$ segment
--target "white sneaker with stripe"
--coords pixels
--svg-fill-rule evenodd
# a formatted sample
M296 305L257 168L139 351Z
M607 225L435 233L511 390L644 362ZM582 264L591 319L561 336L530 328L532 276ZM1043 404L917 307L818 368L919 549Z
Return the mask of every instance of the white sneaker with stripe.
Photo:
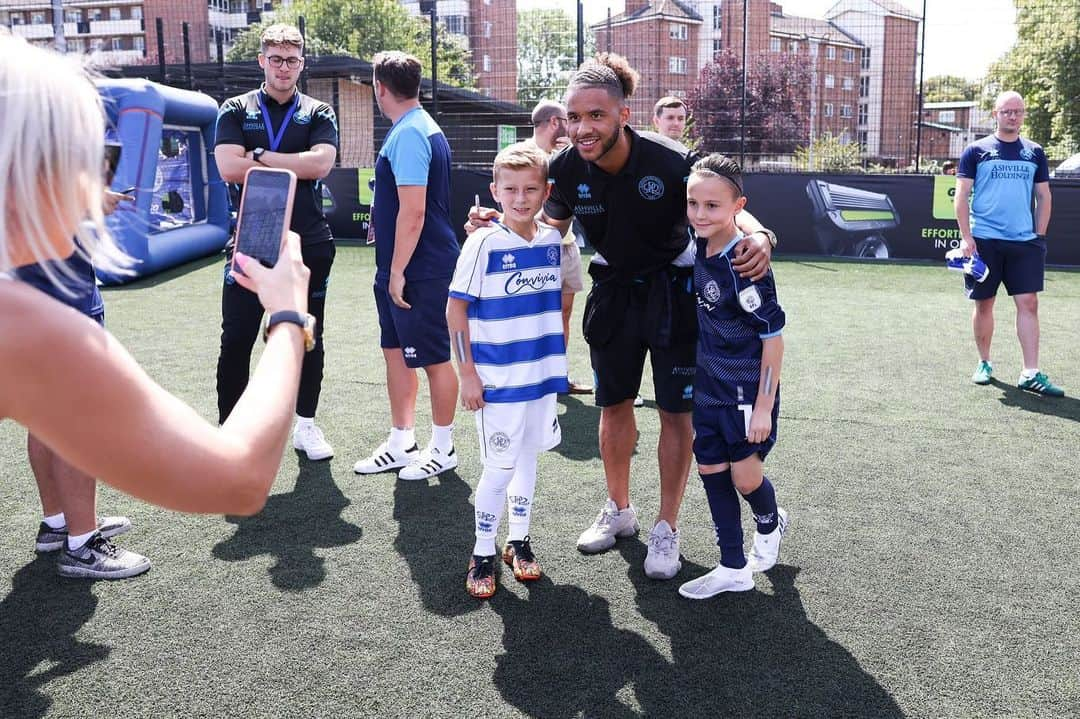
M438 448L429 445L410 463L399 472L398 478L402 480L424 480L435 476L458 466L458 458L452 446L446 454Z
M407 466L420 455L418 447L415 443L410 449L393 451L389 447L389 442L384 442L377 448L373 454L355 463L354 472L358 474L370 474L384 472Z

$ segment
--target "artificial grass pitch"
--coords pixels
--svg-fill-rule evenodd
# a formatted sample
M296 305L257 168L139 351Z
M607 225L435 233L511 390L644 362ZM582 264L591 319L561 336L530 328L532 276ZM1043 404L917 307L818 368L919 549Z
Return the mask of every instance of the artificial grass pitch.
M1080 534L1077 530L1080 400L1037 398L1014 389L1020 365L1010 300L999 297L993 385L978 388L968 381L976 359L959 278L940 267L777 260L777 285L788 319L779 440L766 465L792 521L777 569L756 577L757 591L693 603L676 595L677 584L707 571L718 559L699 480L692 474L681 516L683 569L674 581L656 582L643 577L644 536L621 541L615 550L586 558L573 548L576 537L593 519L605 496L596 438L598 411L587 396L560 398L563 445L542 457L531 537L546 577L522 586L504 568L495 598L477 603L464 592L464 573L472 543L471 493L480 475L473 419L461 411L455 432L460 468L428 482L402 483L392 475L356 476L351 465L381 443L389 424L372 291L373 251L341 246L329 289L326 370L318 421L338 454L330 462L310 463L289 448L265 511L249 519L181 515L141 505L106 488L100 492L99 512L130 515L136 527L119 544L150 556L155 568L142 578L114 583L88 583L55 577L54 559L31 552L40 510L25 453L25 433L9 420L0 432L0 717L511 717L1068 716L1080 713ZM105 291L108 326L154 378L213 421L222 262L214 258L133 286ZM1080 274L1050 272L1041 302L1043 370L1078 397ZM640 440L633 467L632 494L646 533L658 507L656 410L638 409ZM577 320L570 348L572 377L591 376ZM422 380L417 439L430 437L429 405Z

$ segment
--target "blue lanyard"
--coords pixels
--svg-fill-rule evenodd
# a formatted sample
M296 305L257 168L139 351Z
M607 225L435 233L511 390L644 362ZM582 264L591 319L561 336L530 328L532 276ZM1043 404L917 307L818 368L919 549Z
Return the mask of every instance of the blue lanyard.
M258 103L262 113L269 142L269 151L276 152L284 135L286 129L299 104L299 92L295 93L294 100L285 117L282 124L275 134L269 113L262 96L261 91L258 96Z

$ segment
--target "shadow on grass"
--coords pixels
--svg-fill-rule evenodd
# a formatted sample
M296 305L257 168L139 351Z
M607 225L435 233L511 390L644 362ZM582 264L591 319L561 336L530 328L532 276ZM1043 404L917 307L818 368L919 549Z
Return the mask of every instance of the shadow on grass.
M474 508L469 499L473 489L454 471L448 471L429 481L395 481L393 518L398 522L399 530L393 546L408 565L412 580L419 590L424 607L435 614L448 617L460 616L483 606L467 595L464 589L465 572L474 543L473 524Z
M635 697L647 716L663 716L663 707L652 705L653 695L645 688L653 682L680 682L671 674L672 664L640 635L614 625L607 600L576 586L553 584L547 576L526 584L528 599L522 599L512 591L500 589L488 603L504 622L503 653L497 656L493 681L505 701L531 717L636 717L642 715L632 704ZM514 582L511 571L503 566L499 583Z
M326 577L324 560L315 553L315 549L344 546L360 540L362 529L341 519L341 512L351 504L334 482L329 461L312 462L298 453L299 472L294 489L288 493L271 495L262 511L253 517L226 517L227 521L238 526L233 536L217 544L212 551L214 557L227 561L244 561L260 555L271 555L276 561L269 571L273 584L285 592L301 592L319 585Z
M991 384L1001 390L1003 394L999 399L1003 406L1015 407L1026 411L1058 417L1080 422L1080 400L1072 397L1047 397L1022 390L1014 385L1005 383L993 377Z
M94 615L99 600L92 592L93 582L63 579L56 575L56 554L39 557L19 570L12 579L12 590L0 603L0 716L24 719L44 716L53 702L42 690L52 679L74 673L107 658L111 650L108 646L78 641L75 635Z
M684 560L682 571L671 581L664 582L647 579L642 568L647 548L640 540L620 541L617 551L625 558L640 613L670 639L673 663L646 668L646 674L638 677L638 696L648 715L693 716L822 716L903 717L903 713L885 689L859 666L858 660L809 621L795 582L799 568L779 565L765 575L774 587L772 596L756 591L721 595L708 600L686 600L677 594L678 585L710 569Z
M562 440L552 451L568 459L575 460L589 460L599 458L598 429L601 409L595 405L592 396L581 399L574 395L559 395L557 401L567 409L559 416Z

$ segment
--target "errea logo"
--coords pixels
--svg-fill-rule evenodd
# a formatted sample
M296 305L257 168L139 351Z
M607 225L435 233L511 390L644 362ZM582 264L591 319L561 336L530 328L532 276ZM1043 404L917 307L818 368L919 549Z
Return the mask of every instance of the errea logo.
M516 259L514 255L510 253L506 253L501 257L502 265L502 269L512 269L516 268Z
M405 358L410 359L415 359L417 355L416 348L412 346L403 347L403 351Z
M588 184L582 183L577 186L577 190L579 199L591 199L591 190Z

